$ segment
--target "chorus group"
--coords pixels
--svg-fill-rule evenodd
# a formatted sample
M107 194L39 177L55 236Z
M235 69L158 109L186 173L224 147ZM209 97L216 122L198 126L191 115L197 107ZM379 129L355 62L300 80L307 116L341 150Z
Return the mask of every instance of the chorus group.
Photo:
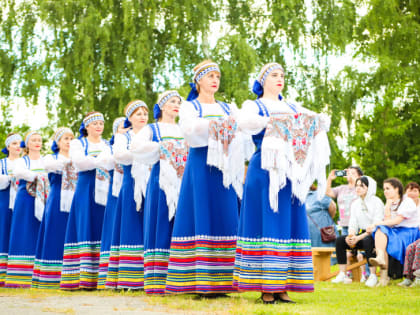
M53 135L52 154L42 156L43 144L41 134L34 130L24 135L10 133L6 138L0 178L0 287L75 290L144 290L147 295L196 294L202 297L217 297L236 292L260 291L262 303L293 303L287 292L310 292L314 291L311 239L305 203L314 180L319 185L313 201L320 202L327 192L337 197L339 191L331 188L332 177L325 176L330 154L328 139L329 117L309 110L286 100L281 93L284 87L284 69L279 63L268 63L261 68L251 90L258 96L243 103L241 108L214 99L220 84L221 71L216 63L206 60L194 67L190 93L186 101L174 90L162 92L153 107L154 122L148 123L149 107L142 100L133 100L126 105L123 116L115 119L112 126L113 136L109 141L102 138L105 123L103 113L94 111L85 114L77 134L67 127L59 127ZM337 256L340 266L346 264L346 246L356 245L364 249L370 264L386 270L388 254L404 261L406 249L420 237L416 202L404 196L398 180L390 179L384 183L386 206L375 195L376 183L365 175L355 181L357 199L351 205L360 204L358 211L365 216L361 220L351 217L348 226L349 237L337 242ZM413 276L411 268L406 278L411 281ZM376 246L376 256L371 252Z

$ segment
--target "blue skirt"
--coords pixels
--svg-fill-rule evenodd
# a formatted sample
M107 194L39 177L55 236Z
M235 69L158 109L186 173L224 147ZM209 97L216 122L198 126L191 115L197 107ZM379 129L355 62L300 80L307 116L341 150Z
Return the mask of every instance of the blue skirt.
M43 289L59 289L60 285L61 273L63 257L64 241L69 213L60 211L60 203L62 175L53 173L49 173L50 187L50 192L46 204L39 232L36 253L32 283L32 287Z
M116 209L116 217L115 224L112 235L112 239L108 271L106 282L106 287L114 289L143 289L144 283L144 271L143 256L144 252L143 231L143 220L144 210L143 212L144 201L140 211L136 211L136 204L134 198L134 181L131 175L131 165L127 166L123 166L124 171L122 187L118 199Z
M76 189L70 211L65 239L62 275L60 286L61 289L74 290L83 288L92 289L97 287L99 267L99 258L103 219L105 207L96 203L94 199L95 191L95 186L96 170L88 170L90 171L79 172Z
M403 265L404 264L406 249L409 245L415 241L420 238L420 231L418 227L413 228L403 227L391 227L380 225L375 230L371 235L375 238L376 231L379 229L387 236L388 240L387 246L386 250L388 254L397 260Z
M40 225L40 221L35 216L34 212L35 198L29 195L26 189L26 180L19 180L19 184L16 196L11 226L9 245L8 262L5 287L29 287L31 286L37 239Z
M144 287L146 294L164 294L165 290L167 271L169 259L169 252L172 232L174 219L169 222L169 214L165 192L159 188L160 163L158 162L152 168L146 192L144 211Z
M5 279L7 270L7 262L9 247L9 241L10 231L12 216L12 211L9 206L9 198L10 186L4 190L0 190L0 287L3 287L5 283Z
M97 289L105 289L105 284L108 271L109 258L111 245L111 241L114 225L116 214L116 210L117 202L118 198L112 195L113 177L114 172L113 169L110 173L111 178L109 188L103 223L101 240L100 257L99 276Z
M207 147L190 149L183 177L174 225L170 251L170 256L166 286L167 293L226 293L236 291L232 286L238 217L238 201L236 193L232 187L228 189L223 186L223 173L216 168L207 165Z
M292 291L309 292L313 291L313 272L311 246L305 207L299 200L292 196L290 180L285 187L278 192L279 208L277 213L271 209L269 201L269 173L261 168L261 151L257 150L251 159L248 168L241 207L235 265L234 285L241 291L276 292Z

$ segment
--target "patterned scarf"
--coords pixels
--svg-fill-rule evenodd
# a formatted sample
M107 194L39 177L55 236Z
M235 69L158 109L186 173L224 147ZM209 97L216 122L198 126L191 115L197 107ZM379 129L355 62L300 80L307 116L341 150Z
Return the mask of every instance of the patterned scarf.
M160 163L159 186L165 192L169 215L169 220L172 220L176 211L179 194L182 178L184 172L188 154L188 147L185 141L180 139L169 139L160 142Z
M71 205L76 187L78 176L76 169L71 161L67 163L66 162L62 173L61 193L60 200L60 210L63 212L70 212Z
M15 200L17 192L18 184L17 178L13 176L11 176L10 179L9 199L9 207L13 212Z
M269 171L270 183L269 191L270 205L276 213L278 210L278 192L287 184L287 178L291 181L292 187L292 192L303 204L310 187L315 179L318 183L318 191L319 195L324 195L326 186L325 167L329 164L330 148L326 132L329 130L329 117L325 115L312 115L301 113L296 114L283 114L279 115L275 118L271 117L267 126L261 149L261 165L263 169Z
M207 159L207 164L218 168L223 174L223 184L227 189L231 184L236 192L239 198L242 198L243 186L243 181L245 169L244 165L245 161L245 154L242 134L237 131L237 122L230 116L225 119L219 119L210 121L209 126L208 152Z
M27 191L29 195L35 198L35 207L34 211L35 213L35 217L40 221L42 221L44 211L47 198L49 193L50 187L48 177L43 174L38 174L33 182L27 182L26 187Z
M106 206L108 194L110 178L110 174L107 170L102 167L98 167L100 168L96 168L95 189L95 202L100 205L105 206Z

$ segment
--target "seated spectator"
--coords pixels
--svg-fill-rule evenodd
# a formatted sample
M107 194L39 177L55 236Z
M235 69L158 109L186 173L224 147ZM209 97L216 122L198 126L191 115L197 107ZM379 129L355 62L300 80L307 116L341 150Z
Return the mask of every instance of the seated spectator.
M346 172L345 178L347 179L348 183L347 185L342 185L332 188L332 181L338 177L335 174L336 170L332 170L328 177L327 182L326 195L337 200L338 207L339 211L339 220L338 224L342 229L342 235L348 235L348 227L350 215L350 210L352 202L358 197L355 191L355 180L363 175L363 173L359 166L351 166L345 170Z
M419 239L408 246L406 251L404 265L404 269L403 273L405 277L405 279L397 285L404 286L416 287L420 286L420 239ZM420 201L419 197L420 191L420 185L415 182L411 182L405 187L406 196L412 199L416 204L418 212L419 211L420 205Z
M386 198L385 211L384 219L375 223L367 228L367 232L371 233L375 240L376 254L376 258L370 258L369 261L372 265L381 267L381 278L379 284L381 286L385 286L389 283L388 270L388 254L402 264L404 264L406 250L408 246L419 238L419 214L415 202L410 198L403 199L403 187L401 182L395 178L391 178L384 181L384 194Z
M347 260L346 249L360 249L365 251L367 259L374 257L373 251L374 249L374 241L372 237L366 230L370 225L383 219L384 213L384 205L380 198L376 197L376 182L371 177L365 176L356 179L355 186L358 198L352 203L349 224L349 235L338 237L336 241L336 253L340 271L336 278L331 282L336 283L351 283L351 279L348 278L345 273ZM375 286L377 282L376 271L374 266L369 265L370 269L370 275L365 284L371 287Z
M333 219L336 213L336 206L334 201L330 197L326 196L319 201L318 198L315 185L312 185L308 194L305 202L306 210L307 215L309 219L308 222L310 232L311 242L311 247L334 247L334 242L324 243L321 238L320 229L327 226L335 225Z

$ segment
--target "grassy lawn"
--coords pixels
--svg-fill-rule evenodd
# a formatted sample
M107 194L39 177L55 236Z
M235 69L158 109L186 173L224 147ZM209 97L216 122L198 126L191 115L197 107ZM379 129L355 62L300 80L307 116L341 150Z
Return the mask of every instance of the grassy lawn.
M229 298L209 299L198 299L193 295L168 296L164 297L154 296L147 296L144 292L84 291L71 292L40 290L10 289L0 289L0 297L15 296L31 299L41 299L47 297L57 297L58 303L61 296L73 296L124 297L139 297L153 309L170 313L221 314L332 314L420 314L420 288L401 288L396 285L400 280L395 280L388 287L372 289L358 283L346 285L323 282L316 284L314 293L290 293L291 298L298 303L294 305L286 304L264 305L256 301L260 293L231 294Z

